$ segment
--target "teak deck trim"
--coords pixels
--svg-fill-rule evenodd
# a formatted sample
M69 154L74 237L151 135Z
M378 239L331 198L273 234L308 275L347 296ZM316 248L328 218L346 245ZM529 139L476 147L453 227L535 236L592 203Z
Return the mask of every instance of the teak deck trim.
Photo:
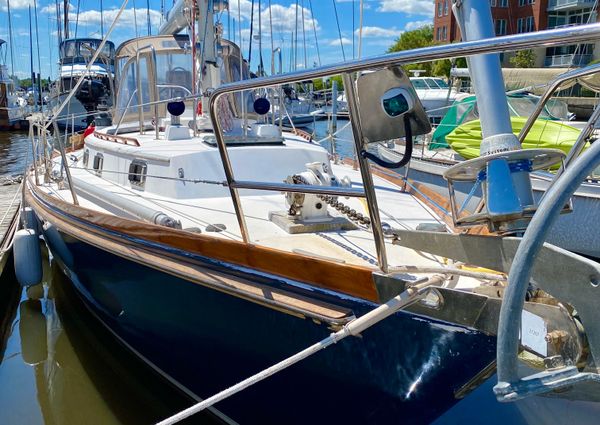
M266 247L249 244L201 234L197 234L122 218L98 212L62 201L45 193L29 181L28 186L34 195L49 205L85 223L129 236L222 261L254 269L274 275L313 285L378 303L378 298L372 274L375 269L319 259ZM42 206L29 191L25 191L27 202ZM58 227L63 229L59 222Z

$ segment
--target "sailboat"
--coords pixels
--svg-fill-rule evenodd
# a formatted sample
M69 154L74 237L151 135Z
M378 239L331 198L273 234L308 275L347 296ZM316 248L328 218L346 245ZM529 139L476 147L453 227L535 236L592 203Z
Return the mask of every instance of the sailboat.
M0 129L9 129L15 127L19 127L24 120L28 112L25 102L21 101L17 93L14 81L9 75L6 63L7 51L7 44L5 40L0 39Z
M85 80L70 99L68 105L54 118L60 128L68 128L78 131L86 128L93 122L99 126L109 125L112 121L110 111L113 105L114 87L114 60L115 48L113 42L107 41L96 61L87 70L89 61L94 55L102 40L93 38L73 38L62 41L59 48L60 62L59 78L54 84L53 92L49 102L54 110L65 101L81 77Z
M402 191L402 181L381 166L369 165L368 144L404 136L408 140L431 131L429 120L401 64L414 61L514 49L501 38L494 38L488 2L462 1L459 13L485 18L471 23L491 38L463 43L398 53L294 73L241 81L247 70L238 46L223 38L213 22L213 1L197 1L197 34L205 34L203 56L191 61L188 54L197 41L179 33L190 21L187 0L178 0L160 35L124 42L115 53L122 82L117 89L117 116L113 125L88 134L84 147L67 153L58 143L59 157L36 161L26 179L24 200L37 220L22 232L19 241L37 241L38 227L53 255L92 314L124 344L158 372L198 402L324 339L330 341L312 356L211 407L226 421L241 423L429 423L443 419L461 399L475 415L492 416L503 409L489 390L486 403L468 396L494 373L497 332L506 337L509 327L497 318L504 310L505 280L521 238L517 236L537 206L526 196L529 170L510 171L516 155L530 155L529 151L505 150L491 157L487 219L518 230L507 236L458 235L439 212L441 200L430 193L413 194ZM549 373L562 363L591 369L597 351L594 322L581 298L554 299L542 290L565 283L578 284L600 276L598 264L546 244L539 257L545 262L531 273L536 290L521 309L526 328L516 346L529 357L528 366ZM267 92L285 84L342 74L358 155L356 164L334 162L323 147L272 124ZM520 46L543 42L549 45L598 37L600 25L512 36ZM525 398L544 391L538 384L525 394L512 380L499 387L498 397ZM533 168L561 160L563 154L545 149L531 158ZM498 55L484 55L481 71L492 76ZM566 388L554 397L577 397ZM583 403L575 417L594 408ZM583 308L585 320L572 314ZM502 110L493 119L503 122Z

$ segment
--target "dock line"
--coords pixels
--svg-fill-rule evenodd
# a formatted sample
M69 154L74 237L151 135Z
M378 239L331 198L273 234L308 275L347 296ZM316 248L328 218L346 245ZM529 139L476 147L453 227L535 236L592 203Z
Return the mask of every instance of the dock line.
M445 276L435 275L417 286L412 287L360 317L355 319L348 323L340 330L331 334L326 338L289 357L278 363L196 404L156 424L157 425L172 425L221 401L309 357L349 336L355 336L390 316L399 310L415 303L422 299L432 287L439 285L445 280Z

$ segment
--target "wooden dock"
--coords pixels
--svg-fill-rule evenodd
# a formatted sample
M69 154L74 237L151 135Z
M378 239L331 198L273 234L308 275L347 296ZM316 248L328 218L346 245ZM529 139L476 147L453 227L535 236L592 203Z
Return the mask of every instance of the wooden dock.
M0 271L3 270L8 255L6 255L12 241L15 232L18 226L18 220L17 218L21 200L21 185L17 182L10 184L2 184L0 181Z

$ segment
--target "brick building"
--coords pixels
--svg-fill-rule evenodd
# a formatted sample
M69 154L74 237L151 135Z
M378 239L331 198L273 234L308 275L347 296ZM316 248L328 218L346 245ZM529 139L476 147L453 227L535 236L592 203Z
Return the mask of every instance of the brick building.
M594 9L595 0L489 0L492 10L496 35L507 35L595 22L598 20L598 6ZM595 59L600 59L600 43L593 44L586 44L534 49L537 67L562 67L583 66ZM451 0L435 0L434 31L434 40L441 43L453 42L461 39L460 30L452 14L451 5ZM509 55L502 55L503 66L509 66Z

